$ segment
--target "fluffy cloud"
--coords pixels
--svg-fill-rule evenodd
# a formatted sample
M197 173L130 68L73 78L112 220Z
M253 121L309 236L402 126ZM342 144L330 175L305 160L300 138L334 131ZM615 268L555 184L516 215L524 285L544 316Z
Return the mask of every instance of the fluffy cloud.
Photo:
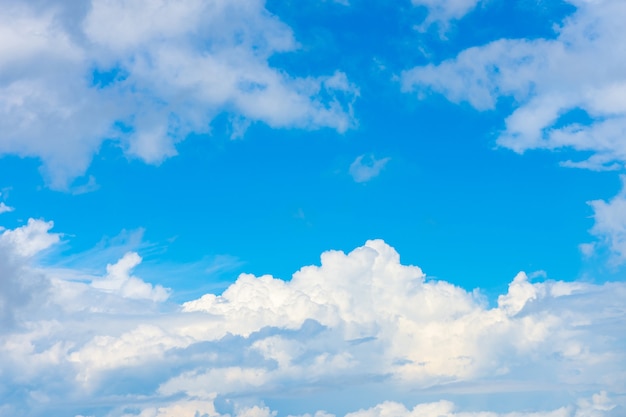
M130 271L135 267L141 263L142 259L136 252L129 252L122 257L116 264L110 264L106 266L107 275L100 279L93 280L91 284L94 288L109 292L117 292L123 297L139 299L150 299L154 301L163 301L167 299L168 293L166 289L159 285L154 287L150 284L144 282L140 279L130 275Z
M626 51L626 37L621 25L626 15L626 3L619 0L602 0L596 1L568 0L577 10L556 29L555 39L500 39L483 46L466 49L453 58L439 63L414 68L402 73L402 89L424 95L430 92L441 93L453 102L467 102L478 110L494 110L502 97L512 99L514 109L505 120L505 126L497 139L498 145L520 153L534 149L579 151L579 159L561 161L562 166L599 170L622 170L626 161L626 76L626 63L621 57ZM608 203L601 201L592 202L596 223L591 231L615 255L612 259L619 262L624 261L624 219L619 213L624 199L622 193ZM593 252L594 244L586 244L581 247L586 254Z
M443 401L417 404L412 409L408 409L404 404L388 401L367 409L363 409L345 414L345 417L600 417L617 416L610 412L616 408L607 397L605 392L592 395L591 399L581 399L576 406L563 407L549 411L501 413L489 412L467 412L457 411L455 404L449 401ZM171 406L144 409L138 414L125 414L121 417L170 417L222 416L210 401L188 400L190 401L181 401ZM237 417L274 417L278 413L264 406L254 406L240 409L233 414ZM289 417L335 417L335 415L322 411L318 411L313 415L309 414ZM113 413L111 417L118 415Z
M611 251L611 261L616 264L620 264L626 262L626 176L621 176L623 187L619 194L614 197L609 201L597 200L589 202L594 212L594 225L591 230L591 233L598 238L601 243ZM585 244L582 249L588 255L592 254L597 244Z
M572 407L563 407L552 411L530 412L499 413L487 412L455 412L456 407L452 402L446 401L441 401L433 403L419 404L409 411L404 405L394 402L386 402L366 410L362 410L348 414L344 417L385 417L389 416L400 417L562 417L605 416L607 411L611 411L615 407L606 396L606 393L603 392L592 396L591 401L587 400L582 400L578 403L576 408Z
M52 223L39 220L30 219L26 225L12 230L5 230L0 236L0 335L3 328L10 328L14 325L15 315L30 307L31 302L36 298L40 298L48 289L47 281L38 273L29 266L27 260L37 253L49 247L59 241L59 235L47 233L52 228Z
M267 60L276 53L294 51L298 46L290 29L265 9L263 1L148 1L94 0L83 3L54 1L46 2L2 1L0 5L0 133L0 153L41 158L44 172L51 186L64 189L75 178L85 172L93 156L105 140L114 140L127 154L155 164L176 153L175 144L191 132L207 132L212 119L221 112L231 113L243 120L262 121L273 127L330 128L343 132L353 125L351 105L358 92L343 73L297 78L269 65Z
M395 250L380 240L371 241L349 253L329 251L322 254L320 266L305 266L287 282L270 276L242 275L222 295L208 294L180 305L164 302L163 288L151 285L130 274L141 258L132 251L108 266L103 276L70 272L65 279L57 268L37 266L37 252L58 240L49 223L33 220L25 227L4 231L0 254L14 263L2 263L3 288L10 288L2 302L12 321L0 336L0 373L13 390L0 386L1 415L46 415L64 410L91 416L151 416L218 415L213 401L234 406L232 415L272 415L273 411L260 405L264 398L328 390L340 385L358 391L365 382L384 385L390 394L416 388L437 390L445 401L418 405L412 412L399 403L387 403L355 413L366 415L422 415L473 416L454 409L448 394L456 392L506 393L514 399L537 388L569 397L569 402L553 403L553 411L529 415L574 417L596 415L579 411L594 406L599 417L622 405L614 395L626 389L624 309L625 285L617 283L597 284L553 281L532 282L521 272L491 307L478 291L469 292L448 282L429 280L418 267L402 264ZM577 407L559 408L600 391L606 392ZM19 297L36 297L38 302L24 303ZM84 401L102 406L91 408ZM353 402L355 409L363 403Z
M441 93L454 102L467 102L479 110L494 109L500 97L514 98L515 110L506 118L505 128L498 138L498 144L520 153L532 149L570 149L592 153L589 158L576 161L564 161L564 165L594 169L614 169L626 162L626 148L622 139L626 128L626 104L624 91L626 87L626 65L620 57L626 46L626 36L621 28L626 12L626 4L618 0L604 0L593 2L578 0L569 0L577 9L557 30L555 39L501 39L486 45L465 50L456 57L438 64L414 68L403 73L402 78L404 91L431 92Z
M366 182L379 175L382 170L389 161L389 157L376 160L373 155L365 156L367 155L360 155L350 164L349 172L355 182L361 183Z

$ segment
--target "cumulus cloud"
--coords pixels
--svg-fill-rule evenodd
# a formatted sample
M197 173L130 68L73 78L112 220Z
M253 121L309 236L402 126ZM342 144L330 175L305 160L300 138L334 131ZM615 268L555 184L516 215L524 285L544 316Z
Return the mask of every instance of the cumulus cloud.
M59 241L59 235L48 233L52 226L52 222L30 219L26 225L12 230L5 230L0 236L0 326L0 335L4 329L13 327L16 315L29 308L34 299L40 298L48 289L47 281L27 264L28 259Z
M626 15L626 4L619 0L603 0L595 2L569 0L577 9L557 30L555 39L501 39L482 46L466 49L453 59L408 70L402 74L403 90L408 91L441 93L454 102L467 102L479 110L494 109L500 97L514 98L515 110L506 118L505 128L497 140L498 144L520 153L532 149L571 149L592 154L588 158L575 161L564 161L564 165L599 170L620 168L626 160L626 148L622 139L626 130L626 106L624 90L626 85L626 64L619 58L626 45L626 37L621 29L621 23Z
M109 292L117 292L123 297L139 299L150 299L154 301L163 301L168 298L168 293L166 289L159 285L154 287L138 278L130 275L132 269L141 263L142 259L136 252L129 252L122 257L117 263L106 265L107 275L102 278L93 280L91 284L94 288Z
M590 232L599 239L602 244L610 250L611 254L611 262L618 264L623 264L626 260L626 176L622 175L622 190L614 197L610 201L596 200L589 202L594 212L594 224ZM593 255L595 244L584 244L581 249L588 256Z
M113 140L129 155L155 165L176 153L176 144L192 132L208 132L211 121L219 113L226 112L247 120L263 122L273 127L331 128L341 132L353 126L352 103L359 92L342 73L294 77L269 65L268 60L273 54L294 51L298 46L291 29L266 10L263 1L151 1L95 0L81 3L57 1L36 2L1 0L0 7L0 133L0 153L40 158L45 176L52 187L65 189L73 179L85 173L94 154L106 140Z
M575 406L561 407L557 409L548 411L501 413L480 411L474 412L457 411L458 407L453 402L443 401L416 404L411 410L399 402L386 401L370 408L347 413L344 417L483 417L607 417L615 414L610 413L615 407L607 397L605 392L593 395L591 399L583 399ZM185 417L208 416L222 416L209 401L192 400L194 401L182 401L166 407L144 409L138 414L125 414L121 417L137 416L142 417L163 417L168 416ZM237 417L274 417L278 413L265 406L244 407L233 414ZM335 415L322 411L317 411L314 415L308 414L288 417L335 417ZM117 413L110 416L117 416Z
M103 276L69 274L67 279L54 267L37 265L36 249L43 250L51 224L34 220L21 228L5 231L0 246L0 256L15 263L1 263L5 289L7 275L16 290L9 294L38 297L36 302L21 304L8 296L0 300L11 308L14 323L0 334L0 365L2 380L13 387L10 394L0 386L0 416L66 414L104 416L218 416L214 401L234 407L230 415L269 416L276 412L262 405L264 400L287 395L308 396L341 386L357 390L365 383L382 384L391 394L412 389L437 389L443 402L419 404L412 411L399 403L387 403L357 412L366 415L429 415L427 410L449 416L474 416L455 409L448 394L455 392L505 393L514 399L536 389L561 394L555 406L528 416L584 417L585 406L601 417L623 405L616 394L626 389L624 283L532 282L520 272L492 307L478 291L468 291L447 282L428 279L419 267L401 264L398 252L381 240L370 241L349 253L329 251L322 254L320 265L304 266L288 282L272 277L243 274L221 294L208 294L180 305L162 301L168 293L131 275L141 258L132 251L108 266ZM37 287L21 285L35 275L39 281ZM578 399L598 395L573 407ZM364 403L353 402L355 411Z
M504 121L504 127L497 139L498 145L520 153L535 149L578 151L581 157L561 161L562 166L596 170L622 170L626 161L626 78L626 62L620 58L626 50L626 36L621 28L626 14L626 3L619 0L601 0L592 2L580 0L568 0L576 9L556 30L554 39L500 39L483 46L468 48L452 59L407 70L401 76L403 90L425 96L432 92L442 94L454 103L466 102L479 110L494 110L502 98L512 99L514 109ZM623 198L621 193L608 203L597 201L591 202L595 214L596 224L591 231L615 255L612 259L622 263L626 249L624 245L624 222L619 213ZM583 244L580 249L588 255L594 251L593 244Z
M377 177L385 166L390 160L391 158L388 157L380 159L376 159L373 155L360 155L350 164L349 173L351 175L355 182L360 183L367 182L375 177Z
M12 252L21 257L30 257L59 242L60 238L60 234L48 233L53 226L53 222L48 222L41 220L29 219L27 225L11 230L5 230L0 236L0 244L11 248Z

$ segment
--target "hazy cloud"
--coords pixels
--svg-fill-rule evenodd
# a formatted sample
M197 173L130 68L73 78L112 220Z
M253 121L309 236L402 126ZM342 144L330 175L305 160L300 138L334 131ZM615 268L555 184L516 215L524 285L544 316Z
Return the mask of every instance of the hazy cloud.
M351 175L355 182L359 183L366 182L378 176L387 163L392 159L388 157L376 160L373 155L360 155L350 164L349 173Z
M413 0L411 1L414 6L426 7L428 14L425 20L418 28L423 30L433 23L437 23L442 26L442 29L446 29L450 21L460 19L476 7L480 0Z

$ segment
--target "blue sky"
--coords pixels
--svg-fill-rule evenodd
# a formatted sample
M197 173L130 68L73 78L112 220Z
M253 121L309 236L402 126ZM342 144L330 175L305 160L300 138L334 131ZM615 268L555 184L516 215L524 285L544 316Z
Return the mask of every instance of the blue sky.
M570 417L623 415L626 405L625 330L626 193L623 181L626 122L625 6L620 0L532 0L294 1L94 0L80 2L0 2L0 352L0 416L238 416L410 416L533 416Z

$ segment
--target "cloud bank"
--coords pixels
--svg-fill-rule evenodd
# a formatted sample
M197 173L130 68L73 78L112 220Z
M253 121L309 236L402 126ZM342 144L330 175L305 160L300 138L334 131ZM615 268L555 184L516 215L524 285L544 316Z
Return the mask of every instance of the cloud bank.
M343 132L354 124L351 106L358 92L342 72L296 77L270 65L267 60L274 55L295 51L299 47L290 28L266 10L263 0L241 1L150 1L94 0L80 3L60 1L34 2L1 0L0 5L0 136L0 153L39 158L45 176L52 187L62 189L87 170L93 156L107 140L122 148L126 155L156 164L176 154L176 144L189 134L209 132L211 121L221 113L231 114L239 120L260 121L272 127L330 128Z
M142 258L129 252L99 275L74 273L60 274L56 268L39 264L36 256L60 240L59 234L50 233L52 223L32 219L25 226L4 231L0 239L2 262L2 316L4 323L0 337L1 399L0 416L61 414L66 415L120 416L274 415L263 401L286 395L310 397L340 385L357 391L367 383L384 385L392 401L395 392L436 389L442 401L406 404L387 402L372 407L355 396L353 416L551 416L556 417L609 416L622 409L626 377L626 311L623 305L626 287L622 282L601 284L555 281L531 282L523 272L518 274L492 307L477 289L471 292L447 282L431 280L417 266L403 265L397 252L382 240L372 240L351 252L329 251L322 254L320 266L304 266L288 282L274 277L243 274L221 294L207 294L179 305L167 301L168 290L130 274ZM510 410L485 414L457 410L449 396L454 392L504 393L514 399L538 390L566 395L569 401L543 409Z

